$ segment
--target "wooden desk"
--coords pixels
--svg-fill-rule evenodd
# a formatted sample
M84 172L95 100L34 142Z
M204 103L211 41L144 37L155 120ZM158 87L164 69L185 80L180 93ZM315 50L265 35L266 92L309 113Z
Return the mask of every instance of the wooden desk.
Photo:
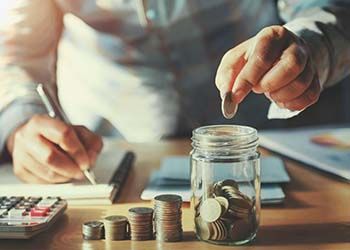
M350 185L325 174L303 166L287 159L286 164L292 181L284 187L287 197L284 205L263 207L261 226L256 241L251 245L236 247L236 249L297 249L308 250L312 249L323 250L338 249L350 250ZM31 249L35 250L58 249L66 250L71 249L81 249L85 250L98 249L146 249L168 250L173 249L225 249L221 246L217 246L197 241L192 230L192 214L189 208L185 207L183 211L184 241L176 243L159 243L155 240L142 242L124 241L105 242L104 240L98 241L83 241L81 234L81 225L84 221L99 219L110 214L126 214L129 207L142 205L151 206L150 202L144 202L139 199L140 194L147 182L150 172L158 167L162 156L188 154L191 148L188 140L179 141L163 142L152 144L143 144L129 145L125 143L120 143L123 147L131 149L136 152L137 160L127 180L117 204L110 206L70 207L63 218L53 228L31 240L0 240L0 249ZM262 150L265 155L268 152Z

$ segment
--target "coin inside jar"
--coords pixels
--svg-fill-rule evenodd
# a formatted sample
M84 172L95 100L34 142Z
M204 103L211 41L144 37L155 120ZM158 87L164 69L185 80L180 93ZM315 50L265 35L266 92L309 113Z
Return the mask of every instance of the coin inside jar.
M226 213L226 211L227 211L229 207L229 203L227 199L226 198L221 196L218 196L214 198L219 202L222 207L222 214Z
M212 198L206 198L208 199L204 200L200 208L200 214L205 221L208 222L213 222L220 218L220 217L222 213L222 207L221 205L216 199Z
M204 196L199 197L195 206L195 221L197 236L201 239L207 241L218 241L222 242L235 241L241 241L248 238L255 233L258 226L258 222L256 216L255 199L248 196L240 190L236 181L231 179L226 179L213 184L213 198L203 198Z

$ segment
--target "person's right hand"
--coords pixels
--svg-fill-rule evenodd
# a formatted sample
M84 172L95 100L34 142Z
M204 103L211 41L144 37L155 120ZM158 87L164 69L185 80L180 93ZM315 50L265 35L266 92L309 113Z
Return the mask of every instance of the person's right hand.
M29 183L59 183L66 182L72 179L84 179L82 171L95 163L96 159L102 148L102 141L100 137L83 126L78 126L68 125L57 119L52 118L47 115L34 115L29 121L15 130L8 139L7 143L8 149L12 156L15 175L22 180Z

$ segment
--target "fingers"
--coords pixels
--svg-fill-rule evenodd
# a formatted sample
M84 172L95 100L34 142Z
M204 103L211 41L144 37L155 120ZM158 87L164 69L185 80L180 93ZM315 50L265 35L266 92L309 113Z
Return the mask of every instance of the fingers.
M61 148L78 164L81 169L87 169L89 165L89 158L86 152L84 147L80 141L73 128L73 127L68 125L61 121L45 116L39 115L35 115L31 120L29 126L31 130L35 130L48 140L56 144Z
M248 60L234 82L232 91L236 100L240 103L253 87L257 85L265 73L272 67L275 62L280 56L283 50L287 45L286 30L281 26L274 26L263 29L255 38L255 43L250 55L248 56Z
M28 152L41 164L52 170L52 171L69 179L83 179L84 176L79 167L73 160L57 148L57 146L52 143L45 138L39 135L36 139L32 141L26 142L26 147Z
M283 103L277 103L280 107L286 108L290 110L302 110L315 103L318 99L320 95L321 90L319 81L316 75L312 80L311 84L307 90L300 96L290 101Z
M308 89L311 84L314 74L310 61L308 61L303 72L295 79L283 87L277 90L270 93L269 94L270 99L271 99L276 102L285 102L290 101L300 96Z
M29 183L43 184L47 184L48 182L35 175L31 172L26 169L23 165L14 164L14 173L18 178L24 182Z
M94 164L96 161L98 155L101 151L103 146L103 142L101 137L98 135L92 132L84 126L74 126L74 128L83 144L86 150L90 160L90 166Z
M251 39L246 41L225 53L221 61L217 71L215 80L216 86L220 92L220 96L223 97L227 92L231 91L237 76L245 64L246 63L245 56L249 46Z
M288 84L296 78L304 69L306 65L308 59L307 52L305 48L299 44L294 43L286 49L282 54L278 62L264 75L259 83L254 88L254 92L259 93L267 92L271 92L275 91ZM309 64L309 71L311 68Z
M61 183L66 182L70 180L70 178L65 177L57 173L51 168L42 164L36 160L30 155L27 153L22 156L24 165L24 168L30 172L35 174L35 176L43 180L48 183Z

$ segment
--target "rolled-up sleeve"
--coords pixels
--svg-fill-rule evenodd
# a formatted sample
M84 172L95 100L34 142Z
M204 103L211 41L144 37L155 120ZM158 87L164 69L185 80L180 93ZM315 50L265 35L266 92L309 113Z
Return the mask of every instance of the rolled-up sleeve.
M308 1L300 0L280 0L278 3L279 12L282 19L287 22L285 27L306 41L311 51L312 56L312 60L316 68L320 81L322 87L328 87L335 84L347 76L350 72L350 1L346 0L312 0Z
M31 117L33 114L46 112L35 91L35 87L38 82L45 84L50 88L55 88L55 75L56 53L57 44L62 30L62 14L53 1L49 0L25 0L21 1L6 1L6 4L0 2L1 12L2 17L0 20L0 160L4 156L6 140L12 131Z

